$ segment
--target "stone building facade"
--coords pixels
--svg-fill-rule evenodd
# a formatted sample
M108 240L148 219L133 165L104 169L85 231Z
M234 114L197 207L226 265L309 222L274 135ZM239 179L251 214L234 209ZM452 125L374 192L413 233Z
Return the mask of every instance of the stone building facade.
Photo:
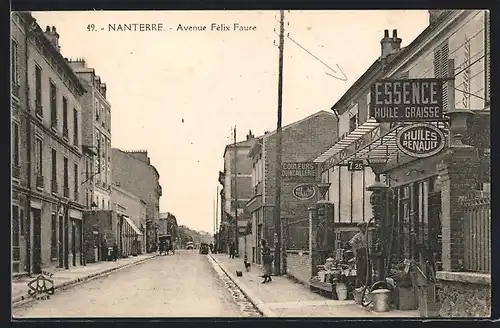
M82 125L81 126L82 110L80 99L87 91L60 52L59 37L55 27L47 27L45 33L29 13L13 13L11 17L12 73L12 189L12 267L14 273L40 273L42 268L57 267L67 268L83 264L82 247L82 214L84 207L81 191Z
M123 151L112 147L112 159L113 164L111 172L113 184L135 195L146 202L146 249L149 253L157 242L157 230L160 210L159 205L159 200L162 194L162 188L159 182L160 175L156 169L151 163L150 159L146 150L134 151Z
M73 70L86 87L88 91L81 99L81 103L84 110L82 114L82 144L86 151L86 155L84 158L84 179L83 192L86 206L90 208L94 204L96 209L111 209L111 110L111 106L109 102L106 98L107 86L96 73L94 69L88 67L84 59L68 60Z
M224 171L219 173L219 181L223 187L221 193L221 226L224 232L221 237L222 248L226 251L232 241L236 246L239 254L245 254L244 244L244 240L240 243L241 236L244 235L250 215L247 209L246 204L252 195L252 188L251 184L252 174L252 164L248 154L255 140L253 135L250 130L246 137L246 140L232 144L226 146L223 156L224 162ZM237 210L237 223L236 222L236 208ZM237 231L238 237L235 236ZM237 230L235 228L237 224Z

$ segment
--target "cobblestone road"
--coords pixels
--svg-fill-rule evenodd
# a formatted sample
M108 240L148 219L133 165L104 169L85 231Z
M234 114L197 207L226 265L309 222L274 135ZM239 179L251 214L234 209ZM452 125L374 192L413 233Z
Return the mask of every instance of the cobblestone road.
M206 255L201 255L196 251L181 250L172 255L157 257L144 263L89 282L64 291L57 292L48 300L41 300L13 309L14 318L45 317L238 317L259 316L246 300L241 299L241 294L235 292L225 278L219 276L220 272L215 270L209 262Z

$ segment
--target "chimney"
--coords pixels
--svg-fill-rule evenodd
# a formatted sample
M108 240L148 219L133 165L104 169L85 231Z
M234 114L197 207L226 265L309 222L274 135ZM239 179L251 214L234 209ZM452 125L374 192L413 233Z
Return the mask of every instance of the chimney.
M100 92L104 97L105 99L106 97L106 93L107 87L105 83L101 83L100 86Z
M389 37L389 30L385 29L387 30L384 30L384 38L380 41L381 45L381 59L385 58L389 55L395 53L400 50L402 39L397 37L397 31L395 28L393 31L392 37Z
M251 131L250 129L249 132L246 137L246 140L250 140L254 138L254 136Z
M50 26L46 26L46 30L44 33L46 37L51 43L56 50L60 52L59 39L59 35L56 30L56 29L53 25L51 30Z

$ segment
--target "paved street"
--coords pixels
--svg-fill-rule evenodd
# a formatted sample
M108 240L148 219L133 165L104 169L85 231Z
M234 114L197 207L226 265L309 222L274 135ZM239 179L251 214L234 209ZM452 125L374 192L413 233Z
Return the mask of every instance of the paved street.
M109 275L77 286L64 291L57 292L48 300L40 300L12 310L14 318L29 317L236 317L247 316L235 299L232 292L228 288L224 279L220 278L207 259L206 255L201 255L196 251L179 250L175 255L157 257L142 264L127 268Z

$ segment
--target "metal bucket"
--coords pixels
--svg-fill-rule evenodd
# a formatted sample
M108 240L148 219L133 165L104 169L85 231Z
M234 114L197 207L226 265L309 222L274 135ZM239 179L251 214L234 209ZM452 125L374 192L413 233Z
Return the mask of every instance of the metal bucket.
M373 304L373 310L376 312L388 312L389 310L390 294L390 290L386 289L376 289L371 292L372 296Z

